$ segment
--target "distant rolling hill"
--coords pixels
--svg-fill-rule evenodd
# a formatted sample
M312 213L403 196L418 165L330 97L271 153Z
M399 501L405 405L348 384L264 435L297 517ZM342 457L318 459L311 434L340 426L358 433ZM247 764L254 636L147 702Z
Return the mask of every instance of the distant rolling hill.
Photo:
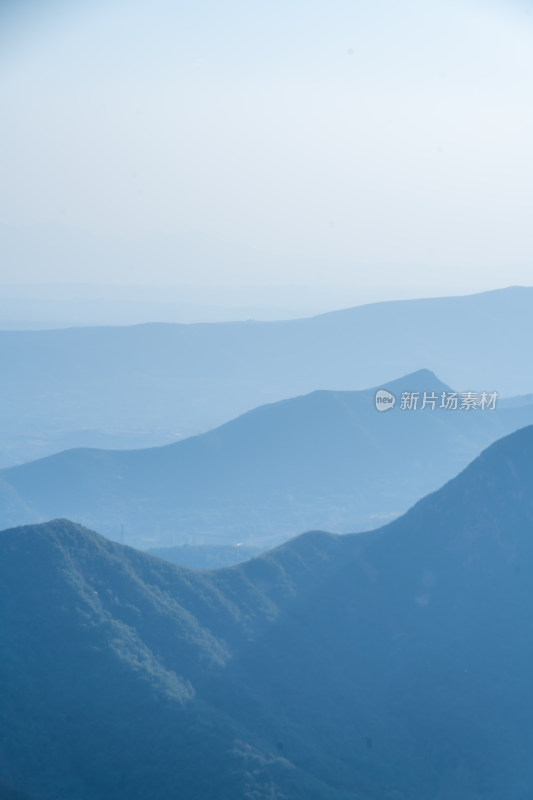
M379 303L337 311L312 318L278 322L247 322L200 324L151 324L128 327L100 327L37 331L0 331L0 466L8 466L59 451L68 439L72 446L97 445L106 437L115 446L131 447L156 445L208 430L256 406L317 390L359 390L429 365L451 386L497 390L503 395L523 394L532 391L527 368L533 346L533 288L516 287L471 296Z
M494 411L442 410L438 407L414 411L400 409L401 391L433 392L438 397L449 388L427 370L422 370L385 385L399 398L394 409L381 414L375 410L375 389L358 392L314 392L308 395L260 407L210 432L168 446L136 451L72 450L28 464L0 471L0 524L4 527L66 516L115 539L146 548L187 544L219 545L240 543L264 548L312 527L344 532L375 527L405 511L415 501L453 476L493 440L533 421L533 405L507 407Z
M533 426L497 441L457 477L380 531L356 535L306 534L246 564L209 573L186 570L109 541L65 520L0 533L0 782L46 800L168 800L171 796L204 800L375 800L528 799L533 780L531 675L533 670Z

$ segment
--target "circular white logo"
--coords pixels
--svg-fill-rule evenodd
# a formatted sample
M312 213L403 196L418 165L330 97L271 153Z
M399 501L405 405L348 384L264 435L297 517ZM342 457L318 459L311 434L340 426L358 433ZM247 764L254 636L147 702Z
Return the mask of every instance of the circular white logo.
M377 391L375 397L375 401L376 409L381 412L389 410L393 408L396 402L396 398L393 394L386 390L381 389Z

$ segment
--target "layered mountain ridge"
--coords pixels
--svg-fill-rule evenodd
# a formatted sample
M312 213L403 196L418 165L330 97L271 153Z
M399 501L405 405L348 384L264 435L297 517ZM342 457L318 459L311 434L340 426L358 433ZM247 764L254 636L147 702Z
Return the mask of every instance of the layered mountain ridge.
M533 598L533 425L496 442L452 481L416 504L406 515L375 532L344 536L309 532L246 564L210 572L186 570L110 541L64 520L0 533L1 685L9 688L2 699L1 751L12 772L0 778L18 790L56 800L192 796L199 798L373 798L512 798L527 800L531 780L533 631L529 613Z
M452 477L491 442L533 420L533 405L505 407L489 410L440 409L440 395L450 389L429 370L420 371L362 392L317 392L257 408L211 432L166 446L136 451L72 450L0 472L0 493L6 498L0 513L0 526L5 527L67 516L116 540L146 548L189 544L196 545L246 544L264 549L312 527L344 532L374 528L405 511L414 502ZM386 388L397 396L396 406L383 414L376 411L375 396L377 388ZM401 395L403 391L420 393L418 410L401 409ZM424 391L439 397L435 407L420 408Z
M332 390L359 390L428 365L449 384L460 389L496 390L502 397L532 392L527 369L533 342L531 324L533 288L512 287L474 295L369 304L305 319L276 322L244 322L181 325L150 324L127 327L100 327L37 331L0 331L0 371L4 379L0 400L0 466L8 466L77 445L109 443L111 447L152 446L209 430L255 407L319 389Z

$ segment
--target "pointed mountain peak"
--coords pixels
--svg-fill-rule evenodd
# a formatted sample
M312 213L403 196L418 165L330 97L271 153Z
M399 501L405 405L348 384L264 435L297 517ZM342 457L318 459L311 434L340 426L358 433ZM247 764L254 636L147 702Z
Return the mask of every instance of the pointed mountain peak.
M423 368L396 379L386 382L368 391L373 393L379 389L386 389L395 394L405 391L414 392L429 392L440 393L444 391L451 391L451 387L443 382L429 369Z

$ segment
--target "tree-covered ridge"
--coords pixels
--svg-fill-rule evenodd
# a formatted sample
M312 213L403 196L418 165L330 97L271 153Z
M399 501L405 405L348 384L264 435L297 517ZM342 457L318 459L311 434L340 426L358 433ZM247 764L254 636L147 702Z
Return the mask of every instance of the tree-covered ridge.
M130 798L315 798L319 800L418 800L527 798L531 783L533 635L529 618L533 597L533 430L530 426L494 444L456 478L384 529L361 535L306 534L250 562L212 572L183 569L105 539L65 520L0 533L1 746L0 781L30 794L56 800Z

